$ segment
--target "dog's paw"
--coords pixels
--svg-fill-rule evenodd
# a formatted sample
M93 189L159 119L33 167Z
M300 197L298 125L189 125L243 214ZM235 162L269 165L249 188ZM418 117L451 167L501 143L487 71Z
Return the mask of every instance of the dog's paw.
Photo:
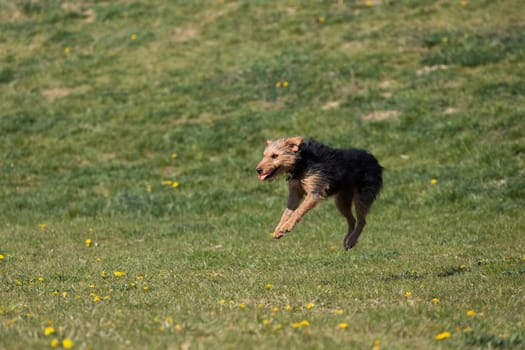
M350 238L345 238L344 242L344 246L345 250L348 250L352 248L357 244L357 240L352 238L353 237L348 237Z
M277 231L276 230L273 234L273 238L275 239L279 239L284 236L284 233Z

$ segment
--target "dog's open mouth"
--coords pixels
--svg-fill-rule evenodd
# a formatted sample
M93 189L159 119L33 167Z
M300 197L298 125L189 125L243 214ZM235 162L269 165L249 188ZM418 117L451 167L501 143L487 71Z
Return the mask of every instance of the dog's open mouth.
M263 181L271 178L276 174L280 167L278 167L265 173L259 174L258 173L258 178Z

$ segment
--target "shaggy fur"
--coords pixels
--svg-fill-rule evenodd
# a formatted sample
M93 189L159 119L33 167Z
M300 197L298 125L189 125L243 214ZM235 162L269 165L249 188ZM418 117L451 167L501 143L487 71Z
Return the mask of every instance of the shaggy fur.
M291 231L307 212L312 209L322 200L333 195L338 209L348 222L348 230L344 240L344 249L350 249L355 245L366 223L366 215L372 204L378 195L382 186L382 168L374 156L364 150L356 149L335 149L312 140L304 142L302 137L290 137L267 142L263 157L255 169L261 181L272 181L281 175L286 175L289 189L288 204L274 232L274 238L280 238L286 233ZM352 203L355 209L355 219L352 210Z

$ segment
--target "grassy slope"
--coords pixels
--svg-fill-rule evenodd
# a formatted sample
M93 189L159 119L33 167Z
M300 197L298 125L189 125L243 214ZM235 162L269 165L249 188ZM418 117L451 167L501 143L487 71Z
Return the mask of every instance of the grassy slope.
M379 339L383 348L521 347L525 345L524 290L523 210L525 206L525 122L525 40L522 1L405 1L363 2L232 1L218 2L78 2L38 1L0 2L0 221L0 347L45 346L54 338L73 338L76 347L188 347L339 348L343 345L366 349ZM285 183L259 184L253 170L267 138L296 134L311 136L338 147L363 147L372 151L386 168L384 192L374 207L359 245L351 252L342 252L344 224L330 201L311 213L291 236L276 242L268 237L285 203ZM453 337L439 342L433 336L449 330ZM54 336L44 336L43 329L50 324L57 330ZM178 189L161 185L162 180L179 181ZM305 319L311 324L294 330L292 323ZM336 329L340 322L349 323L346 330ZM113 271L125 271L125 276L115 277ZM289 87L275 86L286 80ZM94 245L85 248L88 237ZM467 317L470 308L478 313Z

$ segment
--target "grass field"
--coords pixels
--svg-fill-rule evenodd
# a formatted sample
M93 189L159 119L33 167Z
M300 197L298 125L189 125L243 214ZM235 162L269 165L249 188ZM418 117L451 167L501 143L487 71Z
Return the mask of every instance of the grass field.
M0 348L149 349L517 349L525 347L525 1L517 0L228 1L90 1L0 0ZM370 149L385 167L383 192L373 207L359 245L347 252L342 249L346 223L331 200L309 213L293 233L278 241L270 236L286 203L286 181L267 184L258 181L254 169L261 156L267 138L303 135L337 147L356 147Z

